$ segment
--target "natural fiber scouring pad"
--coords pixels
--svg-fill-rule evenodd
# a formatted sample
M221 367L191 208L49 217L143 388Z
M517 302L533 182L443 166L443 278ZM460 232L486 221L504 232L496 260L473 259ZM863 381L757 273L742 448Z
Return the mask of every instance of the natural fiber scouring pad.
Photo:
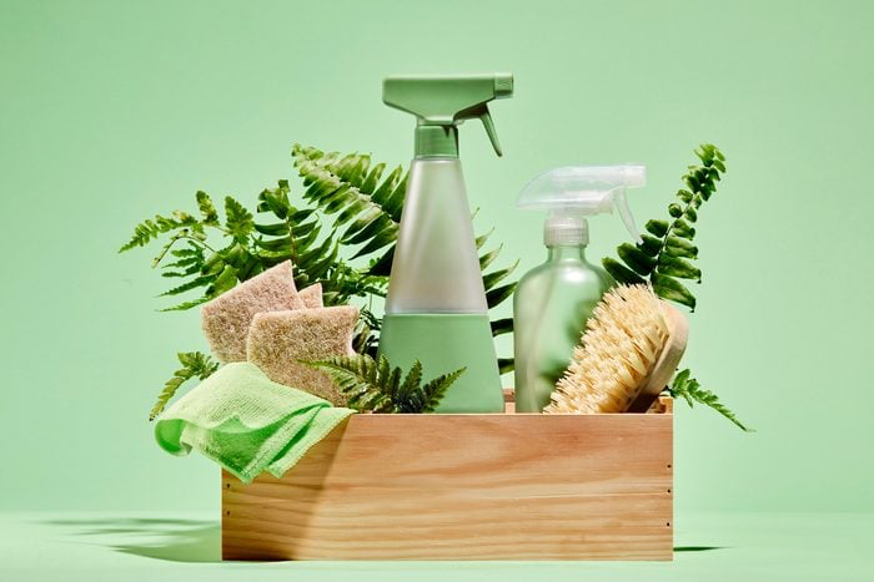
M307 287L299 291L299 296L306 308L320 308L324 306L323 304L322 287L320 283L315 284Z
M329 374L305 365L299 362L319 360L332 356L353 354L352 343L354 328L359 316L359 308L352 306L338 306L334 307L262 313L255 316L250 329L247 344L248 360L256 365L273 381L308 392L325 399L338 406L345 406L346 400Z
M299 296L294 283L291 261L286 261L269 269L219 296L203 306L201 311L202 329L214 355L224 363L246 360L246 340L252 320L256 313L305 308L304 303Z

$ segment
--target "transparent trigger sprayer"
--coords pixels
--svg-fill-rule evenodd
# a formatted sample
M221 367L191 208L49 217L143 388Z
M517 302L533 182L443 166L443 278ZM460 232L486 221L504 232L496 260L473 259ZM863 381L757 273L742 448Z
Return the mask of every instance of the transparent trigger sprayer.
M468 119L480 119L497 154L502 154L487 105L492 100L513 95L513 77L508 74L438 77L388 77L383 83L383 100L385 104L416 116L415 148L393 261L378 351L393 365L407 371L417 359L422 363L424 378L432 378L463 367L467 370L450 386L437 408L439 413L499 413L504 411L503 395L482 277L458 150L458 126Z
M587 217L617 209L627 229L636 241L640 238L625 196L626 189L645 186L645 166L628 164L611 166L573 166L557 168L541 174L526 185L518 198L517 207L534 210L546 210L549 214L544 226L543 241L548 250L547 260L524 275L519 282L514 297L515 405L517 412L541 412L547 404L557 381L569 364L574 347L578 344L586 322L603 295L613 284L612 278L601 268L588 262L584 253L589 241Z

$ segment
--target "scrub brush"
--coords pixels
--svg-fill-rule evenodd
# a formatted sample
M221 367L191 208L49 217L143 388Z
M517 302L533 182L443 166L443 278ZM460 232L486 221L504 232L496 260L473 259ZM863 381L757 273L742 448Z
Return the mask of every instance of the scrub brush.
M552 402L544 409L544 413L594 413L645 412L669 382L684 352L688 336L688 327L684 316L673 306L661 300L645 285L620 285L606 294L589 320L580 345L575 348L572 362L552 394Z

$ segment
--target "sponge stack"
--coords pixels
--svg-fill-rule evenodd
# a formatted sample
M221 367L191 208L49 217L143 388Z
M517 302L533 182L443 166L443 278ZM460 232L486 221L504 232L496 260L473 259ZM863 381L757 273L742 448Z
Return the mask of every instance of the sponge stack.
M246 340L252 320L258 312L301 309L306 306L299 296L294 282L291 261L285 261L228 291L206 304L201 310L202 328L214 355L223 363L246 361Z
M206 304L201 311L203 331L214 354L223 363L248 361L258 366L272 381L303 390L341 406L347 402L331 377L324 372L310 368L300 362L324 359L333 356L353 354L352 341L360 310L353 306L323 307L322 286L317 283L298 292L295 286L291 262L286 261L243 283Z

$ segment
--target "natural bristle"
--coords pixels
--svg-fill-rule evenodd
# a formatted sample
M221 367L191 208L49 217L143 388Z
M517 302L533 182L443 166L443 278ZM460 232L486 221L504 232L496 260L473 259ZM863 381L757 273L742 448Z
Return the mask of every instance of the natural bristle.
M623 285L609 291L595 309L579 346L575 348L571 363L552 395L552 402L544 409L544 413L597 413L624 412L636 398L653 369L668 340L669 329L662 312L660 301L646 285Z

